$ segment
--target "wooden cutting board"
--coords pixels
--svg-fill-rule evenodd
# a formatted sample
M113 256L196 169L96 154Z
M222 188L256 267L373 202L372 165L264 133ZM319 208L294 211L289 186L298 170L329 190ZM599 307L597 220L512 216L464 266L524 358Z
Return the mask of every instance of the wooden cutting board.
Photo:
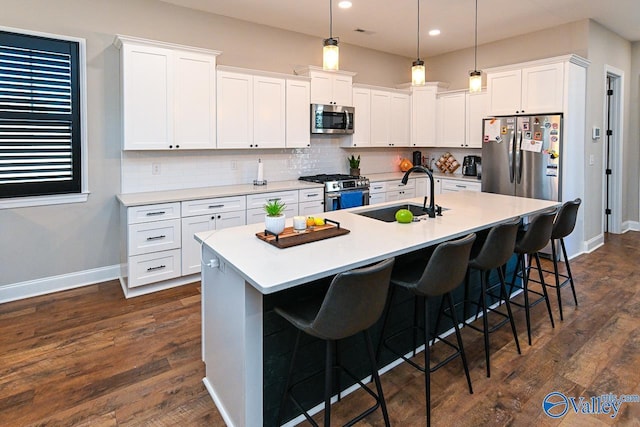
M337 225L327 223L327 224L306 229L304 232L297 232L291 227L286 227L283 232L278 235L276 241L276 236L263 232L255 233L258 238L279 248L286 248L326 239L350 233L349 229L341 228Z

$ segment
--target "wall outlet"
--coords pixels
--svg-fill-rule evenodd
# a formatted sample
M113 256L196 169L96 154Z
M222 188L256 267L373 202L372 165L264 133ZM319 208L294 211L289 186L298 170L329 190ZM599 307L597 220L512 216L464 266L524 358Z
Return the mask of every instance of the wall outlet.
M161 173L161 164L157 162L153 162L155 163L152 163L152 175L160 175Z
M237 161L233 160L230 165L231 170L237 170Z
M590 155L589 156L589 165L593 166L595 163L595 159L593 154L592 154Z

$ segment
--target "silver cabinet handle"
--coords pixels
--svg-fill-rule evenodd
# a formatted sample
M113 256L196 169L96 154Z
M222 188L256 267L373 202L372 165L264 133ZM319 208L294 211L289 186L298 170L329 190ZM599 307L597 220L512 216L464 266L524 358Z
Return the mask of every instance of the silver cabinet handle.
M162 215L166 213L165 211L158 211L154 212L148 212L147 211L146 216L153 216Z
M151 241L158 240L166 238L166 235L161 235L157 236L147 237L146 241Z
M159 266L147 268L147 272L149 272L166 268L166 266L165 265L161 265Z
M456 184L456 187L461 188L467 188L466 185L462 185Z
M216 205L210 205L209 204L208 209L213 209L220 208L224 207L224 204L220 204Z
M273 199L268 199L269 202L278 201L282 200L280 199L282 198L271 198Z
M307 197L315 197L319 195L318 193L315 193L311 194L307 194Z

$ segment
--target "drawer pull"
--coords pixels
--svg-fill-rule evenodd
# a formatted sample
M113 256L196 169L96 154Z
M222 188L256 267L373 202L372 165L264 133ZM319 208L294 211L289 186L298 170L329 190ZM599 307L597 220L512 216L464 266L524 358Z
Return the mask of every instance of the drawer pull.
M164 211L158 211L154 212L148 212L147 211L146 216L156 216L166 214L166 212Z
M155 271L158 270L166 268L166 265L158 265L160 266L152 267L147 268L147 272Z
M307 197L316 197L320 194L318 193L315 193L311 194L307 194Z
M273 199L268 199L269 202L279 201L282 199L280 198L271 198Z
M466 185L462 185L456 184L456 187L461 188L467 188Z
M155 236L147 237L146 241L151 241L158 240L166 238L166 235L158 235L160 236Z
M224 204L219 204L217 205L209 205L208 207L209 209L222 208L224 207Z

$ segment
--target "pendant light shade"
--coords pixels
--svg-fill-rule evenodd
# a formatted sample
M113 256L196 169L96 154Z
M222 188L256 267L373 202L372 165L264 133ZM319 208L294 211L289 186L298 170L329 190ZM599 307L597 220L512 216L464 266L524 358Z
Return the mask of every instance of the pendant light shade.
M420 0L417 0L417 59L413 62L412 67L412 86L420 86L424 85L426 80L425 73L425 67L424 62L420 58L420 18Z
M323 40L323 70L339 70L339 54L338 39L333 38L332 31L332 0L329 0L330 20L330 37Z
M478 0L476 0L475 5L475 31L474 54L474 70L469 73L469 92L474 93L481 92L482 88L482 72L477 69L477 38L478 4Z

